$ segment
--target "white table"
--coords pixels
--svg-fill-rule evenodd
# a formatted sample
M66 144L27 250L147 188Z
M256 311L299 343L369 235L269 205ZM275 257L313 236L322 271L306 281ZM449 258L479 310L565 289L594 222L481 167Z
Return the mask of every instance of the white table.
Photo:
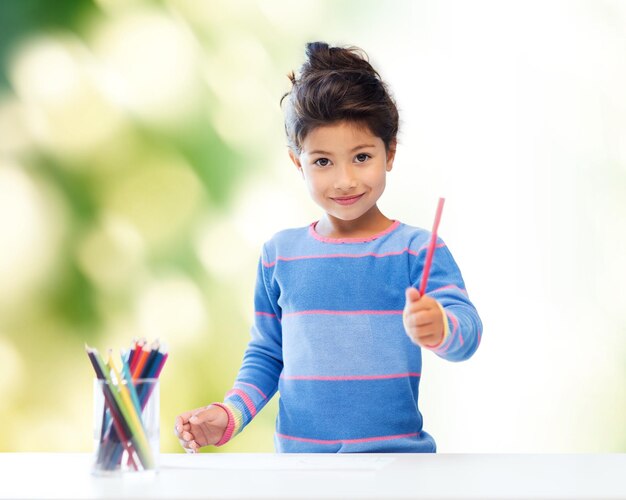
M360 454L356 455L264 454L161 454L161 467L157 474L128 474L122 477L95 477L90 472L92 455L80 453L0 453L0 498L219 498L288 499L303 498L327 499L342 498L375 499L387 498L416 499L569 498L573 499L626 498L626 454L530 455L504 454Z

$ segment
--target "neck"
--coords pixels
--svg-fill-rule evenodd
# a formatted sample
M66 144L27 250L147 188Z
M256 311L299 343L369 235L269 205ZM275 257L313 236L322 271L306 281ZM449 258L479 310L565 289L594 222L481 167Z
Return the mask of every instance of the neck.
M320 220L315 227L316 231L320 236L330 238L364 238L372 236L381 232L388 228L393 222L380 211L376 205L368 212L357 219L348 221L340 219L326 213Z

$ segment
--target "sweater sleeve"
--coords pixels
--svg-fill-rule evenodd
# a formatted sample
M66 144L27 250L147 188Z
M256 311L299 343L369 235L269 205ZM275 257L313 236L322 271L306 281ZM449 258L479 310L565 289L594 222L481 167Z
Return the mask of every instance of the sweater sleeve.
M251 329L251 338L246 349L239 372L232 389L227 392L223 403L216 403L227 412L229 419L228 427L218 445L224 444L241 432L244 428L267 403L277 391L279 377L283 367L282 347L281 310L277 302L278 294L270 284L267 276L269 264L265 248L259 261L255 288L254 305L255 312L254 323Z
M469 359L477 349L480 343L482 334L482 323L477 311L470 300L460 271L451 253L443 241L438 238L425 293L439 302L445 316L445 326L446 330L443 342L431 350L443 359L457 362ZM424 267L426 254L426 243L419 248L411 270L412 286L419 288Z

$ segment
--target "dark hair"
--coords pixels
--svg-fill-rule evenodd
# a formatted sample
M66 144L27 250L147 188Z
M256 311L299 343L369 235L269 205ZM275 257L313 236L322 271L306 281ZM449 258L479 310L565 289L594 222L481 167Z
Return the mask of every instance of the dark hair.
M395 144L399 121L397 107L380 75L370 64L364 51L356 47L331 47L322 41L306 44L306 53L307 59L300 69L299 78L292 71L288 76L292 83L292 89L281 98L281 106L284 100L285 128L289 147L296 153L300 153L303 140L316 127L344 121L349 121L368 128L371 133L382 139L388 152Z

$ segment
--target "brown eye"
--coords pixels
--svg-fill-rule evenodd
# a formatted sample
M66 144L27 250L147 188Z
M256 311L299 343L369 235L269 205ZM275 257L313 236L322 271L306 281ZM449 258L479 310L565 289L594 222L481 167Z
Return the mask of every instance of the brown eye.
M362 163L368 160L371 156L367 154L363 153L356 155L355 159L356 159L358 163Z
M324 167L328 166L330 164L330 160L329 160L326 158L320 158L314 163L319 166Z

